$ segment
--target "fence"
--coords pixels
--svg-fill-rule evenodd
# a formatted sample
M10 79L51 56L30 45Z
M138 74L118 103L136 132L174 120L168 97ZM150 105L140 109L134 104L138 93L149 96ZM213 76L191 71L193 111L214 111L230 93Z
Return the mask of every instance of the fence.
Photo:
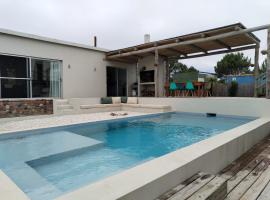
M230 84L218 83L214 83L213 85L212 92L213 96L224 97L225 97L229 96L229 92ZM253 97L254 95L254 84L242 84L238 85L237 95L235 96L240 97Z

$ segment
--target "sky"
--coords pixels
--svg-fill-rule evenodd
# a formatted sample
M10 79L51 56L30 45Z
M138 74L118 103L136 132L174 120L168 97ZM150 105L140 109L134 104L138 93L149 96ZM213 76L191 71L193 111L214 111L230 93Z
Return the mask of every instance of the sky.
M97 35L98 41L98 47L100 47L112 50L126 47L143 43L144 38L144 34L150 34L153 41L195 32L235 23L241 22L248 27L253 27L270 23L270 0L173 0L67 0L0 0L0 28L8 29L84 44L93 45L93 37ZM201 71L213 72L217 61L221 59L222 55L214 56L185 60L184 59L183 63L194 66ZM260 31L255 33L261 40L261 50L266 49L266 31ZM254 50L244 51L245 54L253 59L254 55ZM260 64L264 60L264 56L260 54Z

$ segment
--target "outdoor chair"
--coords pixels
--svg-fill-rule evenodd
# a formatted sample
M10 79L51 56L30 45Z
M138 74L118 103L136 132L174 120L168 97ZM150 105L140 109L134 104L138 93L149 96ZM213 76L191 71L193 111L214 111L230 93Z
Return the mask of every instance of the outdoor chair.
M187 92L186 95L187 96L192 95L190 96L194 96L194 86L192 82L191 81L187 81L186 84L185 88Z
M177 85L177 96L185 96L185 90L186 92L185 87L185 83L179 83L175 84Z
M176 94L177 86L175 82L171 82L170 85L170 95L172 96L176 96Z

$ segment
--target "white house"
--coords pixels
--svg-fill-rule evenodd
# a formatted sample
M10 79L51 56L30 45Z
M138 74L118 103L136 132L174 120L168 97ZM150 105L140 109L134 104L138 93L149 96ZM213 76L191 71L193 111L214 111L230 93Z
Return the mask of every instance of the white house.
M74 98L110 96L164 96L164 85L168 77L168 59L185 59L251 49L256 49L257 55L259 47L260 40L252 33L253 29L248 29L240 23L235 24L190 34L153 42L148 41L150 36L146 35L144 44L112 51L91 46L67 42L8 30L0 29L0 98L29 98L42 97L65 98ZM264 26L256 29L261 30L266 28ZM259 63L255 63L257 69ZM135 92L137 88L139 92Z

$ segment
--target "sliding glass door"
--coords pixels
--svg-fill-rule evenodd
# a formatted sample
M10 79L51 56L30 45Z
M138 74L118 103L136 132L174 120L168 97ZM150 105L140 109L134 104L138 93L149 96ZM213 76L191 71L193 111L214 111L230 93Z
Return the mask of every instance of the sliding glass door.
M61 96L61 86L60 88L61 77L60 62L56 61L40 60L36 59L32 59L31 62L32 85L32 96L35 97L54 97L56 98Z
M52 97L57 98L61 97L61 62L59 61L46 60L42 59L31 58L12 56L4 55L0 55L0 98L20 98L43 97Z
M107 67L107 95L108 97L115 96L127 96L127 73L126 69L111 67Z

